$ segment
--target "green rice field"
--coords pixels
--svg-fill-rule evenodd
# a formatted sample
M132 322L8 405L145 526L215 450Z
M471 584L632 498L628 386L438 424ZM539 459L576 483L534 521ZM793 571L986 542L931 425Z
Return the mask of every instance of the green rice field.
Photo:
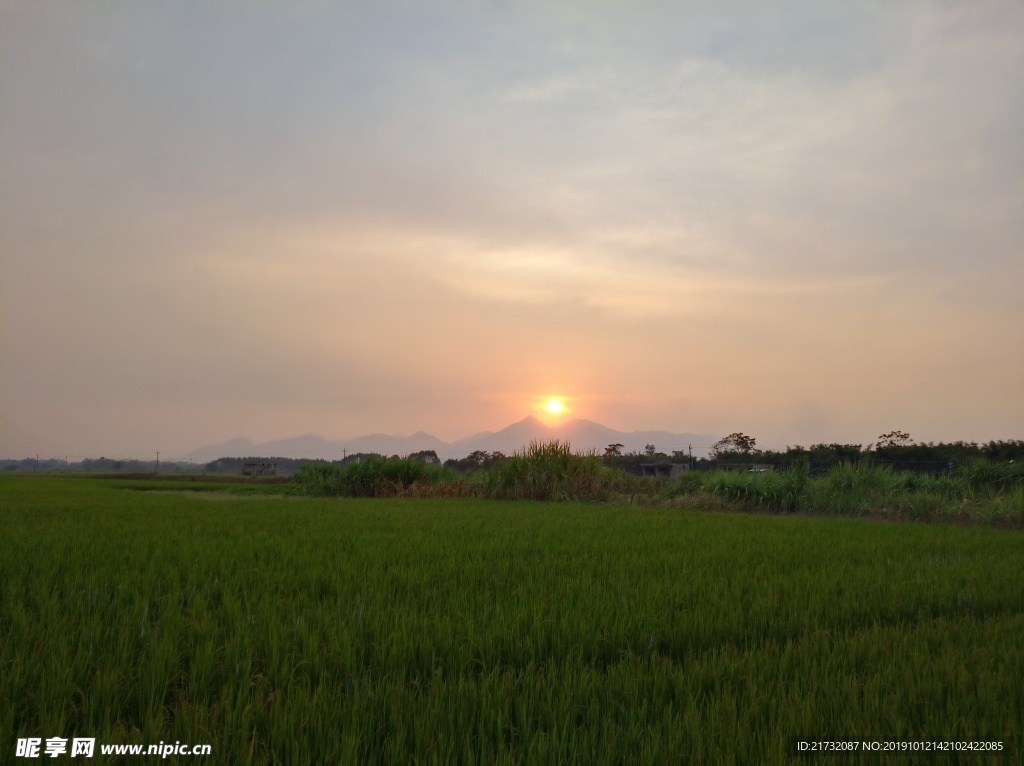
M92 479L3 476L0 480L0 725L8 733L0 763L14 762L17 738L90 737L101 743L209 743L211 756L126 757L97 754L81 763L354 764L369 763L871 763L887 757L799 755L796 740L1002 743L997 755L954 751L895 758L894 762L1019 763L1024 753L1024 532L997 528L584 504L479 499L317 498L290 496L274 486L235 494L229 485L139 484Z

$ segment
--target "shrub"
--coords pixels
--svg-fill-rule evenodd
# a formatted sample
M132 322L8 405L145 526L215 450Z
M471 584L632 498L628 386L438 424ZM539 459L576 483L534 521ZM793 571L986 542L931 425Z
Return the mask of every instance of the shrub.
M604 500L614 493L628 491L636 480L621 471L605 467L597 453L573 454L569 443L555 440L548 442L533 442L526 448L484 473L483 487L485 496L496 499L575 500Z
M964 485L974 491L985 490L1005 490L1024 486L1024 463L1006 462L999 462L984 460L976 460L961 466L954 475L962 481Z
M322 496L346 494L345 472L343 468L336 464L309 463L300 467L292 477L302 492L309 495Z
M496 499L560 501L607 501L656 505L672 499L691 507L712 508L734 507L742 509L855 516L877 515L914 520L947 519L970 520L1012 526L1024 526L1024 464L987 461L966 464L951 474L937 476L895 470L890 466L862 462L834 464L823 477L810 478L807 463L798 463L789 469L757 474L722 470L689 472L670 481L636 477L620 469L606 466L597 454L574 454L567 442L535 442L515 455L484 469L465 474L415 458L369 456L348 465L316 463L304 465L294 476L301 493L324 496L457 498L484 497Z
M295 473L294 479L304 493L322 496L391 497L401 494L412 485L455 481L459 477L453 470L430 464L419 458L385 458L371 454L359 461L342 466L337 464L307 464Z

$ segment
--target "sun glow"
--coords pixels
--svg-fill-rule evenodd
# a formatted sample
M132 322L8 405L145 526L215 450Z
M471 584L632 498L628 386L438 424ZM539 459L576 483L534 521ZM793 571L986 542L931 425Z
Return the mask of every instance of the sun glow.
M565 404L559 399L554 398L547 401L544 405L544 409L550 414L556 415L565 412Z
M575 396L545 394L533 396L529 411L546 425L552 427L563 424L568 417L575 417Z

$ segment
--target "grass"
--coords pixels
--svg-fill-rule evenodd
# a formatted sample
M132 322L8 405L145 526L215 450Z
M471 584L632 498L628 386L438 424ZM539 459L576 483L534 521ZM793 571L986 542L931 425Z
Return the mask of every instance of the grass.
M491 499L580 501L585 500L605 500L617 493L628 491L639 483L635 479L622 472L604 466L600 458L594 453L579 455L572 452L569 443L556 441L542 443L535 442L484 473L481 494Z
M433 485L458 484L461 476L455 471L417 459L371 455L358 462L349 463L343 466L332 463L312 463L302 466L294 476L295 483L307 494L317 496L390 497L409 492L415 494L418 489Z
M858 519L698 513L668 508L629 508L589 504L427 499L230 498L218 502L85 480L0 477L0 669L0 723L11 735L3 760L13 760L14 737L87 736L101 743L210 742L215 763L668 763L766 763L794 761L793 738L1000 740L1011 761L1024 753L1024 587L1019 576L1024 540L1018 532L972 527L872 523Z
M294 491L313 496L388 497L471 497L511 500L578 501L652 505L680 504L698 508L885 518L893 520L938 521L1024 528L1024 464L979 461L962 466L950 475L934 477L867 463L834 465L823 477L809 477L806 466L762 473L719 470L687 473L672 481L639 478L607 466L594 454L574 454L567 442L535 443L491 468L468 475L413 459L371 457L350 465L310 464L296 474Z
M965 466L951 475L937 477L897 471L885 466L842 464L834 466L823 477L811 478L801 468L760 474L720 471L695 473L666 484L663 492L690 505L776 512L798 512L815 515L882 518L906 521L962 522L1024 529L1024 466L980 462Z

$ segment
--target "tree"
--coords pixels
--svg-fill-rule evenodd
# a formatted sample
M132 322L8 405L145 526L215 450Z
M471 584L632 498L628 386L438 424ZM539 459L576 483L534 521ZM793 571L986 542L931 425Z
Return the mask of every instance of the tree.
M876 445L877 448L882 449L890 447L903 447L912 445L913 441L908 433L897 430L879 436Z
M615 443L617 444L611 444L606 447L604 455L607 458L618 457L622 454L621 450L625 447L623 444Z
M499 451L490 453L480 450L476 450L466 457L461 459L450 459L445 461L444 465L455 469L461 472L484 470L488 469L501 462L507 459L505 455Z
M421 460L429 464L440 465L441 462L435 450L425 450L409 454L409 459L416 459Z
M645 444L645 455L649 458L653 458L656 453L656 449L655 445L651 444Z
M725 437L714 444L711 449L710 454L713 460L724 456L731 455L740 455L747 456L756 451L756 438L737 432Z

